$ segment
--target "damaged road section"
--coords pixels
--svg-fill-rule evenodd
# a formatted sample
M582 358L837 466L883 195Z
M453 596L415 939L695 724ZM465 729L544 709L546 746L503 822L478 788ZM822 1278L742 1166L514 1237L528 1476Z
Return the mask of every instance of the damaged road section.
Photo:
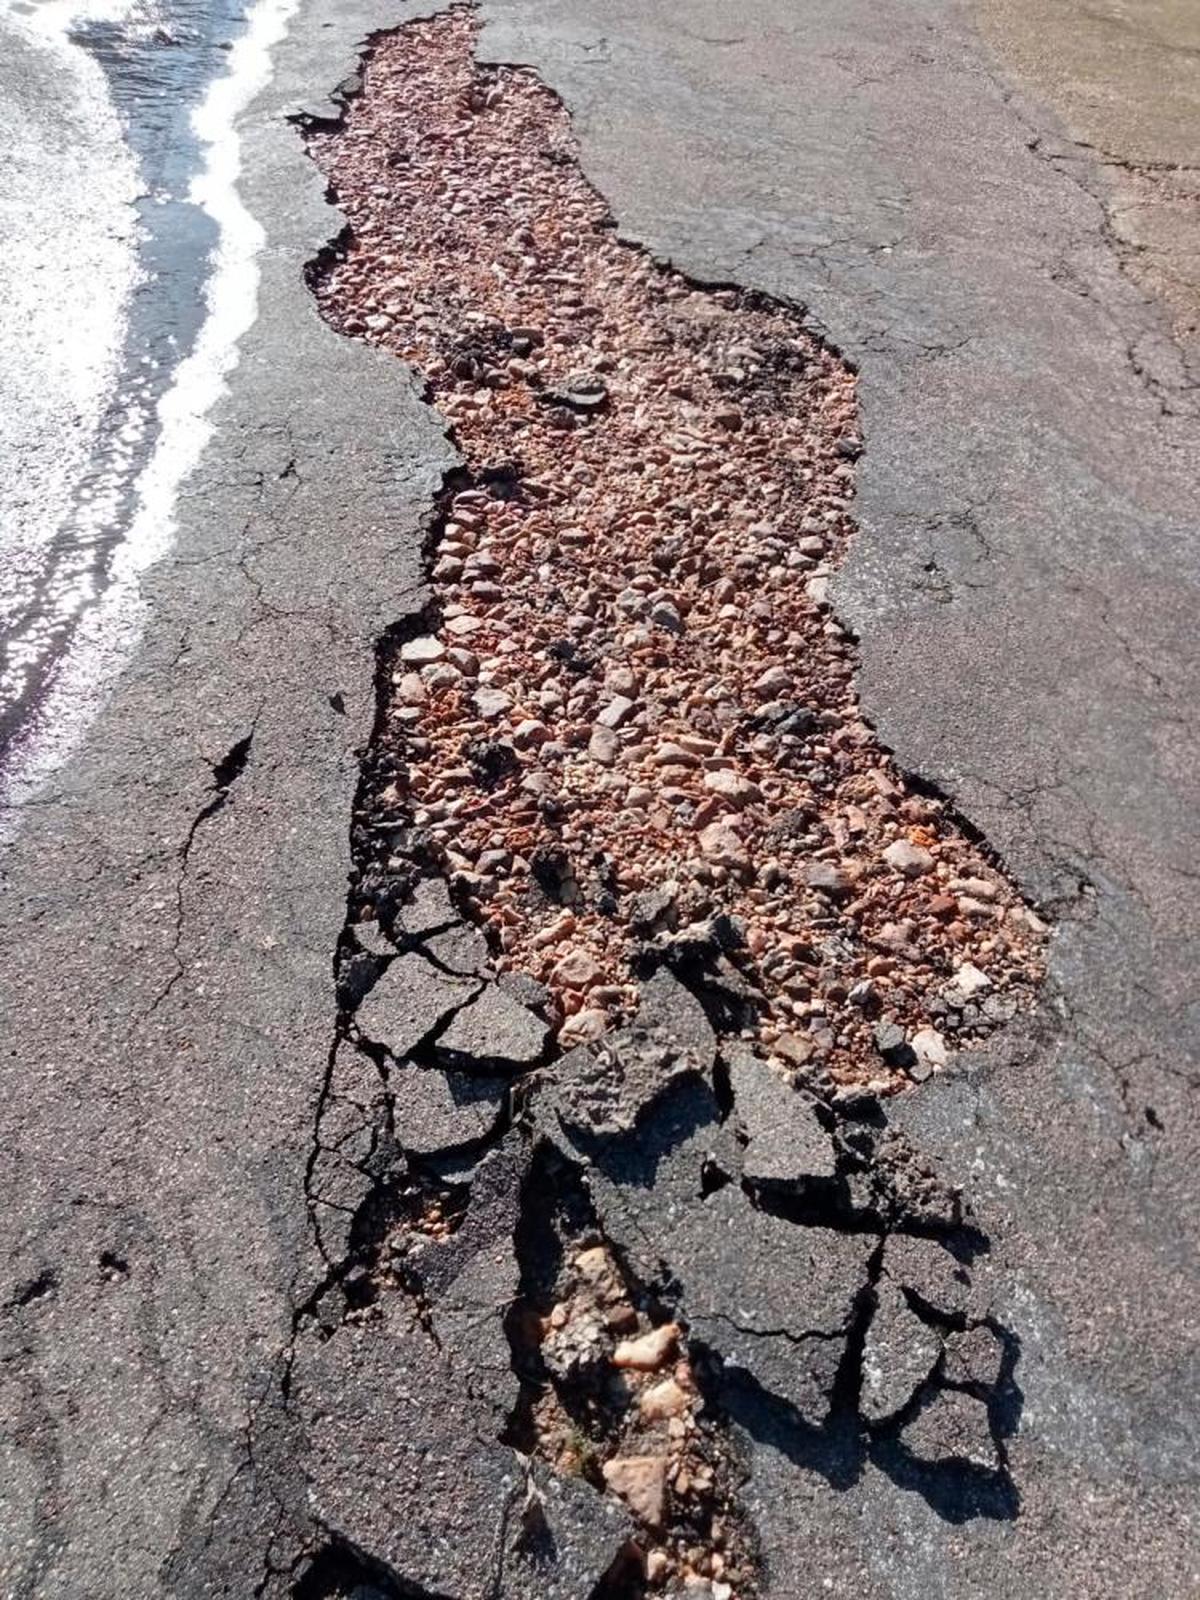
M458 9L377 40L343 126L309 131L351 224L312 279L334 324L392 349L422 372L467 462L435 509L430 548L433 603L380 641L377 721L355 801L347 919L335 958L339 1006L306 1181L312 1244L275 1404L261 1411L250 1460L290 1455L304 1481L255 1466L254 1493L271 1499L271 1550L260 1594L460 1600L624 1600L659 1593L703 1600L757 1600L777 1593L755 1529L754 1447L764 1443L838 1491L873 1466L953 1520L1016 1514L1006 1446L1019 1420L1018 1339L992 1312L985 1238L963 1197L887 1122L885 1098L1032 1001L1045 929L966 825L898 773L854 706L852 646L826 608L823 585L846 537L854 436L851 378L786 308L730 290L703 291L621 243L578 169L563 110L529 73L477 67L470 15Z
M854 692L855 649L826 605L827 583L849 537L853 463L859 452L852 375L787 306L735 289L702 290L618 239L604 204L580 172L565 110L530 72L477 66L470 14L459 9L380 41L343 127L310 140L350 226L313 275L315 292L333 326L397 354L420 372L466 463L446 488L433 534L428 633L400 640L387 662L389 694L370 805L375 829L405 820L420 829L463 905L487 931L497 968L544 983L559 1044L580 1044L636 1010L641 951L723 918L731 957L757 993L754 1036L783 1067L893 1087L937 1069L950 1046L977 1038L1030 1003L1046 931L987 852L938 799L905 780L862 717Z

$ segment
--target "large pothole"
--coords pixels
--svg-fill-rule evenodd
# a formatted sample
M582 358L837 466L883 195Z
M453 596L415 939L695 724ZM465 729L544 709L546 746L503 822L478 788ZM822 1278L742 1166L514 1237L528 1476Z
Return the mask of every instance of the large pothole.
M401 642L388 663L391 687L369 808L378 827L404 820L422 830L464 905L487 931L497 968L543 984L561 1044L590 1040L635 1010L645 952L718 926L724 951L754 989L745 1031L785 1068L890 1090L943 1064L948 1048L979 1037L1029 1003L1040 969L1044 927L997 865L939 801L906 781L861 715L854 692L855 649L827 605L828 582L847 540L857 439L853 376L788 307L735 289L704 290L620 241L604 204L581 173L564 108L527 70L478 66L471 15L458 9L379 41L343 128L311 138L349 228L313 279L323 311L337 328L394 352L422 374L466 464L442 503L429 575L436 600L427 634ZM366 881L357 914L388 916Z
M514 1598L527 1593L600 1600L648 1592L745 1600L771 1591L743 1494L752 1437L780 1438L840 1487L871 1464L954 1517L1012 1514L1006 1443L1019 1415L1015 1337L994 1318L976 1272L988 1243L949 1186L890 1128L880 1102L1033 1003L1047 931L991 854L940 798L905 777L861 715L854 693L855 650L828 605L828 583L848 537L857 439L853 375L788 306L732 288L704 289L624 243L579 168L564 109L529 71L476 64L472 14L458 8L376 40L342 122L308 132L348 226L310 275L332 325L395 353L422 374L464 460L432 511L427 611L380 642L379 711L355 806L348 922L338 953L339 1015L307 1182L319 1280L299 1310L290 1402L310 1418L309 1513L332 1540L305 1580L342 1595L362 1551L403 1590ZM440 1497L425 1493L428 1464L453 1480ZM397 1372L400 1400L376 1404Z

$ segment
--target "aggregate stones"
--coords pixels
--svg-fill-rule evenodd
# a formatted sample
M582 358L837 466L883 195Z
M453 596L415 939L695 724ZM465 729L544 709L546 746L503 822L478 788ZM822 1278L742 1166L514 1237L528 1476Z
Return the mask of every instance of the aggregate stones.
M310 136L349 227L312 282L332 325L412 364L446 421L466 467L447 487L433 539L428 630L399 645L383 736L395 762L372 802L377 825L402 816L423 829L462 906L487 930L498 970L527 973L551 992L550 1020L567 1046L592 1037L636 1012L646 896L663 896L662 926L678 929L723 915L738 929L736 960L757 994L756 1044L794 1068L799 1041L811 1070L889 1090L940 1066L939 1045L891 1060L872 1049L873 1020L962 1044L995 1026L976 1004L983 990L1025 1008L1041 971L1045 926L936 799L913 791L861 716L854 692L855 649L820 596L848 538L857 440L853 376L787 306L734 289L702 289L618 240L605 206L578 168L565 111L529 71L476 64L471 16L459 8L379 42L342 129Z
M327 319L415 367L464 460L439 499L429 544L430 603L418 624L380 641L380 707L355 806L348 920L337 958L340 1014L307 1190L321 1274L301 1312L289 1386L311 1438L308 1511L335 1566L350 1551L400 1591L614 1600L653 1593L747 1600L773 1593L742 1494L752 1458L736 1418L754 1405L908 1476L963 1469L1006 1485L1002 1398L1013 1360L974 1263L981 1242L964 1201L886 1121L886 1097L947 1067L951 1052L1033 1003L1047 929L939 800L910 787L857 710L853 647L826 606L826 583L848 536L856 435L853 376L788 307L733 289L703 290L617 239L604 205L580 173L564 110L529 71L477 65L471 14L459 7L376 39L340 122L307 135L349 224L309 277Z

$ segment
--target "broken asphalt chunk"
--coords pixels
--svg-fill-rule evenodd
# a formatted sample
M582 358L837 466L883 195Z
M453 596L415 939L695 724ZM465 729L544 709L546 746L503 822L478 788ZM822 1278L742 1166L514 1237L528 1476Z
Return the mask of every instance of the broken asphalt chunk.
M870 1423L878 1423L896 1415L906 1406L934 1370L942 1353L942 1337L913 1311L902 1291L885 1276L878 1285L876 1307L866 1334L862 1360L862 1379L859 1406L863 1418Z
M704 1077L715 1056L715 1039L698 1002L669 972L661 971L644 983L638 1015L632 1023L570 1052L557 1063L549 1100L566 1130L601 1136L627 1133L678 1078L689 1075Z
M917 1460L929 1465L964 1461L980 1470L998 1472L1002 1465L990 1427L987 1408L983 1402L960 1390L944 1388L935 1390L901 1432L901 1442Z
M672 1279L680 1285L679 1311L694 1346L698 1342L720 1356L727 1371L743 1371L762 1387L791 1406L809 1423L818 1427L830 1413L837 1374L861 1297L868 1289L870 1257L878 1242L870 1235L843 1233L830 1228L798 1226L753 1208L737 1186L729 1184L707 1200L688 1207L673 1229L668 1223L659 1247Z
M937 1239L894 1232L886 1241L882 1259L882 1273L898 1287L909 1290L924 1307L948 1320L957 1319L979 1308L979 1299L970 1269Z
M746 1141L742 1157L742 1175L756 1185L790 1188L832 1180L836 1175L836 1152L831 1138L823 1124L815 1098L789 1085L747 1046L734 1043L724 1051L734 1100L733 1121L738 1139Z
M587 1600L633 1528L621 1504L578 1479L560 1478L498 1443L486 1442L493 1419L474 1397L478 1371L470 1350L439 1350L402 1297L389 1297L377 1319L344 1325L326 1339L306 1335L297 1345L290 1394L307 1433L306 1475L310 1513L335 1536L367 1555L414 1592L450 1595L467 1600ZM540 1525L527 1530L519 1510L532 1499Z
M383 1048L397 1060L403 1059L449 1015L469 1001L479 987L477 983L445 975L417 953L410 953L392 961L360 1003L355 1018L357 1029L364 1039Z
M457 1011L449 1025L437 1040L438 1056L448 1063L468 1069L491 1065L508 1070L523 1070L538 1064L543 1057L549 1030L546 1024L503 988L489 982L474 1000Z
M421 1156L442 1153L486 1139L494 1131L503 1110L507 1080L497 1076L482 1076L405 1064L389 1071L389 1086L393 1099L396 1142L405 1150Z

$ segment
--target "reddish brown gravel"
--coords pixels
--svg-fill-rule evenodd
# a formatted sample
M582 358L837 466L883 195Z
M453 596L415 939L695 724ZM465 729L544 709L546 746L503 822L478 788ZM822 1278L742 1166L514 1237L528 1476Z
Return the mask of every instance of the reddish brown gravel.
M337 329L391 351L421 372L466 462L465 489L449 494L433 557L431 631L398 651L383 738L395 758L371 804L426 828L464 902L489 932L498 969L524 972L548 987L562 1045L592 1038L637 1005L631 957L646 941L724 914L743 943L734 958L765 998L756 1040L783 1068L891 1091L1029 1004L1041 967L1045 927L936 800L915 793L863 719L854 694L855 649L828 607L827 585L848 537L857 441L854 377L786 306L737 290L702 290L619 240L604 204L582 176L564 108L528 71L477 66L471 16L457 10L380 40L342 130L315 132L310 143L350 227L313 282L325 315Z

